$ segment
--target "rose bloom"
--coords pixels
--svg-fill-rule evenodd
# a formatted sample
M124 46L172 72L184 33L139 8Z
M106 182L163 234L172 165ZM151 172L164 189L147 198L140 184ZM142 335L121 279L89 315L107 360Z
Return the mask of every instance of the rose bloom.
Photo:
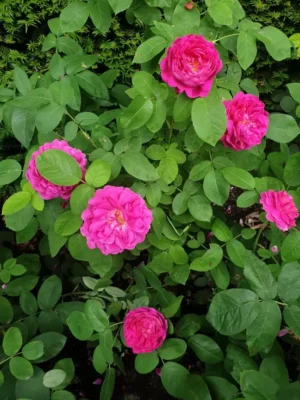
M42 153L47 150L60 150L70 155L76 160L80 167L82 171L82 175L84 178L85 172L86 158L85 154L81 151L68 145L67 141L55 139L54 141L43 144L45 145L40 146L38 150L33 153L29 162L27 171L26 176L31 185L39 194L44 200L48 200L60 197L65 200L69 200L72 192L76 186L61 186L51 183L41 176L37 168L36 163L36 158Z
M98 247L104 255L121 253L125 250L133 250L137 244L143 242L150 228L153 219L151 210L148 209L144 200L137 194L128 188L107 186L102 189L97 190L93 198L89 200L87 209L82 213L81 217L84 222L81 228L81 234L87 238L88 247L91 249Z
M257 96L240 92L231 100L227 100L223 102L226 108L227 120L227 130L221 139L223 142L225 147L231 148L236 151L247 150L255 146L260 144L268 129L269 119L269 115L267 111L265 111L265 106L263 102L259 100Z
M207 41L203 36L190 34L176 39L171 46L167 50L166 56L160 63L162 79L170 86L175 88L178 93L185 92L187 96L191 98L206 97L211 90L215 76L219 73L222 68L222 62L213 42Z
M271 222L275 223L278 228L283 231L287 231L291 228L296 226L296 219L299 215L299 213L294 202L293 197L289 195L286 191L276 191L271 190L261 193L260 198L260 202L267 213L266 215L266 219Z
M145 307L141 307L130 311L126 316L124 323L124 337L127 346L132 348L133 354L148 353L153 352L161 346L166 338L168 327L167 321L162 314L153 308Z

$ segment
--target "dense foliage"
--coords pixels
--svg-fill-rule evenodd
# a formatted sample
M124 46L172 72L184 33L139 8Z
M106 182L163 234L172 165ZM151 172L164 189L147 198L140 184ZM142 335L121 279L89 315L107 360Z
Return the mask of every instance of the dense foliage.
M283 32L273 26L264 26L247 18L238 0L207 0L198 4L181 0L77 0L67 5L59 17L48 21L50 31L43 42L43 52L51 55L48 70L28 73L17 65L12 72L13 82L0 89L0 113L2 124L26 150L25 162L21 164L10 157L0 162L0 185L14 184L17 192L4 201L2 212L7 231L1 236L0 259L0 321L1 327L0 370L1 400L71 400L76 397L105 400L125 398L119 390L133 366L139 374L159 374L164 398L219 400L280 400L300 397L300 385L298 379L300 323L300 234L295 222L299 214L300 158L298 152L300 83L290 83L272 96L280 111L269 115L259 97L261 87L247 73L255 64L258 46L278 63L291 58L294 45ZM120 14L131 23L146 26L144 38L134 54L132 84L119 83L120 67L98 73L96 68L100 55L87 52L77 34L93 24L99 36L107 33ZM92 360L96 382L103 382L96 395L77 392L73 385L80 379L81 364L86 365ZM78 354L83 347L84 357L79 359Z

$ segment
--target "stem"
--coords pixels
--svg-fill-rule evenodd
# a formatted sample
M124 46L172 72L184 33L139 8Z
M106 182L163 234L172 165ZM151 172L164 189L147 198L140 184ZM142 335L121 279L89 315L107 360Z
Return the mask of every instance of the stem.
M169 130L169 138L168 143L172 142L171 141L172 136L173 132L173 127L171 122L170 124L170 122L167 118L166 122Z
M237 34L233 34L222 37L217 39L212 42L215 43L222 40L230 37L237 36L239 35L239 33Z
M14 357L19 355L23 353L21 352L18 353L12 356L7 358L1 362L0 361L0 366L4 364L4 363L8 361Z
M278 304L284 306L288 306L288 304L286 303L281 303L283 302L274 301Z
M253 249L254 254L257 246L262 233L264 231L268 224L268 221L266 221L261 227L256 238L253 248Z
M88 292L69 292L71 293L67 293L61 296L61 298L69 297L70 296L74 296L87 295Z
M109 328L111 328L117 326L124 323L123 322L123 321L116 323L109 326Z
M77 123L77 122L70 113L66 111L65 113L72 119L75 124L79 127L80 131L85 138L86 139L89 141L94 148L98 148L97 147L95 143L92 139L83 129L80 124Z

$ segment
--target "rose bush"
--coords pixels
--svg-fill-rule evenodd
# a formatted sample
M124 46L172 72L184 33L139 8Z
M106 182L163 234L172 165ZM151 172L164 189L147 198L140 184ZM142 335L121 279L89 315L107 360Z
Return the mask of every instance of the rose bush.
M33 400L72 400L76 391L82 397L106 400L124 398L133 357L135 370L141 374L154 373L152 378L161 381L162 395L187 400L253 399L280 400L299 397L297 369L299 362L300 275L299 190L300 157L298 152L300 83L292 83L273 96L279 105L277 112L268 114L258 90L245 71L255 62L258 41L275 61L283 61L291 56L291 43L282 31L250 21L237 0L206 0L205 5L179 0L132 1L118 0L77 1L69 3L59 17L49 21L50 33L44 38L43 51L53 50L48 72L28 75L17 66L14 70L14 84L0 90L1 120L27 150L24 167L11 158L0 162L0 185L14 184L17 192L3 202L2 213L7 230L1 239L0 258L0 319L1 329L0 374L1 396L8 400L27 398ZM137 66L130 88L117 80L118 71L109 70L99 74L94 67L98 55L84 53L74 34L88 21L104 34L112 15L122 13L129 23L144 23L147 27L144 40L137 50L133 62ZM99 383L104 380L96 394L91 390L92 381ZM79 379L84 372L89 376L90 382Z

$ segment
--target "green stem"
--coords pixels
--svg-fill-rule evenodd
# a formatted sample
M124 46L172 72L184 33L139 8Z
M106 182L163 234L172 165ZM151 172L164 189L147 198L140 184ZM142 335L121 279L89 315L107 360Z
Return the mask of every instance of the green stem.
M283 302L274 301L278 304L284 306L288 306L288 304L286 303L281 303Z
M222 37L217 39L212 42L215 43L222 40L230 37L237 36L240 34L238 32L237 34L233 34Z
M261 236L261 235L267 226L268 225L268 221L266 221L261 227L256 238L255 243L254 241L253 252L255 253L256 248L258 244L259 240Z
M166 122L169 130L169 138L168 143L170 144L172 138L173 130L172 122L171 124L170 122L167 118Z
M4 364L4 363L8 361L14 357L19 355L23 353L21 352L18 353L12 356L7 358L1 362L0 361L0 366Z
M98 148L97 147L95 143L92 139L83 129L79 123L77 123L77 122L70 113L66 111L65 113L72 119L75 124L79 127L80 131L85 138L86 139L89 141L94 148Z

